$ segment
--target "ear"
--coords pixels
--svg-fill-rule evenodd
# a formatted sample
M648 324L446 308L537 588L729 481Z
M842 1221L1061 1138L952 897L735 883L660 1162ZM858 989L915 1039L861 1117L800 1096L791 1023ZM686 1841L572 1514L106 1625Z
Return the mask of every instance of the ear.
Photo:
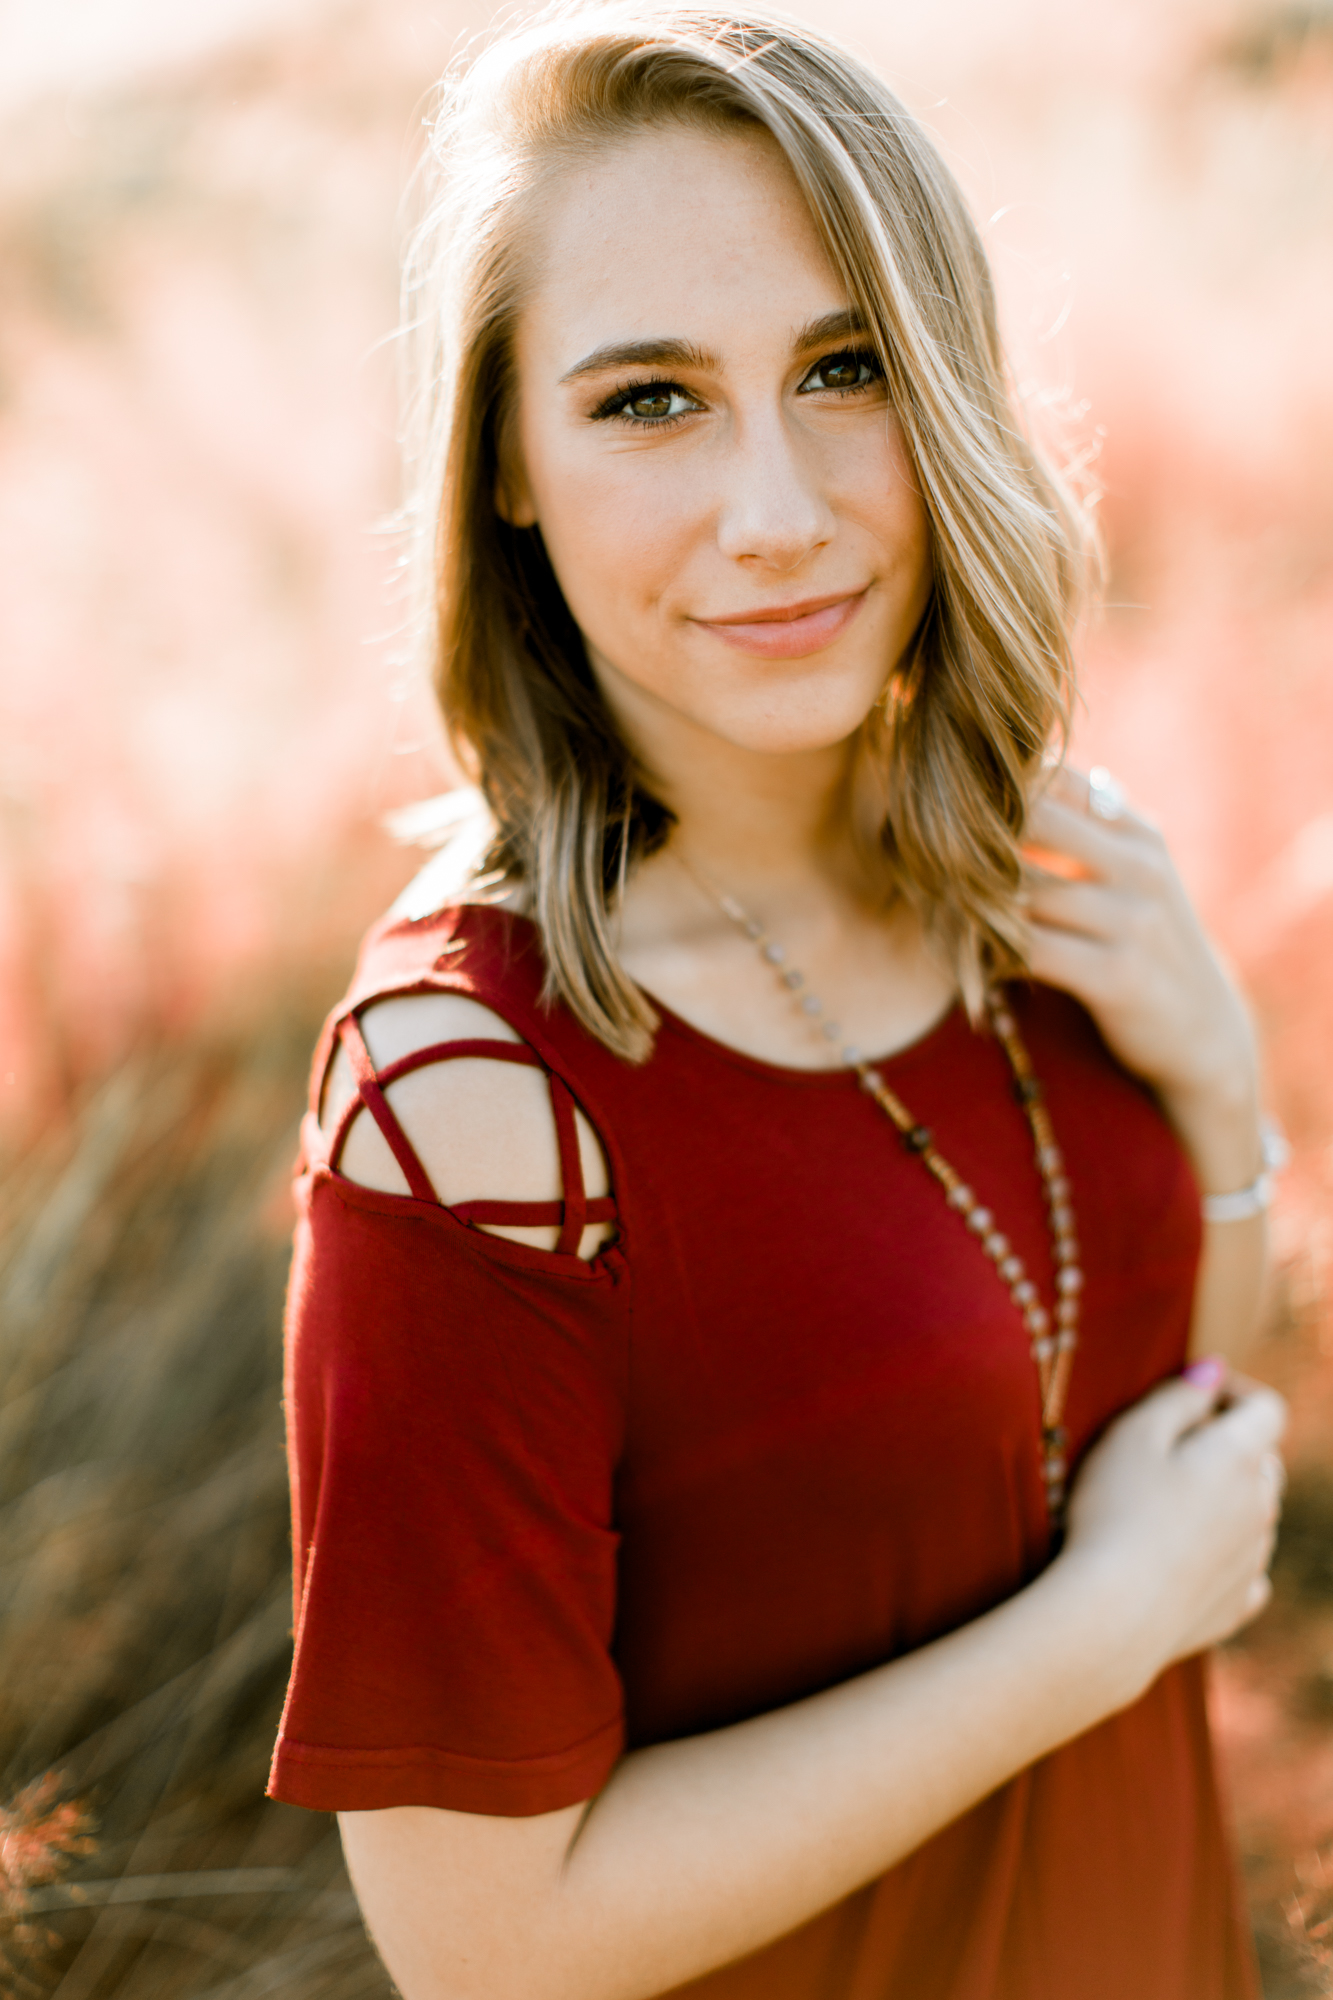
M494 503L497 514L510 526L517 529L529 528L535 525L537 518L536 509L524 473L511 467L501 469L497 474L494 493Z
M496 435L497 470L493 498L497 514L512 528L522 529L536 525L537 511L530 489L518 437L513 406L502 412Z

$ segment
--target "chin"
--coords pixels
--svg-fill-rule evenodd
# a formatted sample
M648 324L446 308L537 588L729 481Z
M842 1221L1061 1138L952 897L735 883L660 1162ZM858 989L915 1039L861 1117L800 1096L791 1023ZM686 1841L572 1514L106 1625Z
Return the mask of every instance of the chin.
M719 718L696 718L699 725L736 748L756 754L778 756L822 753L846 743L857 731L865 720L868 709L859 708L851 713L819 718L793 716L777 713Z
M879 692L878 683L867 686L861 676L811 677L802 684L745 689L736 700L701 704L694 717L699 724L740 748L770 754L794 754L826 751L856 735L871 711Z
M696 660L654 659L650 671L628 675L592 644L588 656L610 705L651 765L659 732L665 728L668 741L684 728L753 754L776 756L824 753L854 736L874 706L882 687L881 666L808 660L738 671L732 662L709 662L702 671Z

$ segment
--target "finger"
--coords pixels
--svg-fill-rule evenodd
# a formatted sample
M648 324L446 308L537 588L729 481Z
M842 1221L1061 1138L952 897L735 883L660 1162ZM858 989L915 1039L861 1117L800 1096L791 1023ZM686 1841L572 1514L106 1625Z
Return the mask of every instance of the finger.
M1020 846L1020 853L1027 868L1048 876L1053 875L1068 880L1091 880L1091 871L1072 857L1025 837Z
M1257 1616L1268 1604L1272 1595L1272 1584L1266 1573L1254 1579L1250 1586L1246 1597L1245 1614L1248 1619Z
M1094 809L1090 773L1079 766L1063 763L1052 768L1049 778L1037 796L1058 802L1084 817L1099 818ZM1099 822L1103 824L1120 824L1128 820L1148 827L1153 824L1143 813L1124 798L1117 783L1114 788L1120 797L1114 820Z
M1060 802L1081 813L1087 813L1090 789L1086 772L1079 766L1064 761L1047 766L1034 797L1038 800L1049 799Z
M1109 942L1119 928L1123 905L1121 895L1102 884L1091 882L1070 882L1028 871L1025 876L1025 907L1030 920Z
M1255 1394L1280 1395L1271 1385L1240 1370L1232 1368L1228 1378L1228 1393L1231 1400L1238 1401Z
M1275 1451L1287 1422L1284 1401L1273 1393L1265 1393L1215 1410L1183 1443L1184 1448L1201 1454L1233 1468L1245 1466L1252 1473L1257 1472L1266 1457Z
M1260 1462L1260 1475L1269 1496L1273 1520L1279 1514L1287 1483L1287 1475L1284 1463L1279 1453L1271 1450L1264 1454Z
M1215 1420L1218 1429L1228 1433L1248 1450L1259 1453L1273 1453L1285 1431L1288 1413L1285 1400L1275 1391L1262 1385L1254 1385L1230 1402Z
M1149 1392L1137 1407L1145 1427L1161 1449L1167 1451L1187 1434L1197 1430L1215 1412L1227 1386L1227 1370L1224 1362L1211 1358L1211 1371L1205 1374L1201 1363L1195 1379L1186 1374L1170 1379Z
M1257 1568L1262 1571L1271 1571L1276 1554L1280 1523L1281 1508L1279 1504L1273 1510L1266 1527Z
M1108 942L1032 919L1028 924L1027 966L1033 976L1044 983L1061 988L1091 1006L1105 996L1111 948Z
M1034 805L1028 815L1026 831L1039 843L1071 856L1098 877L1121 874L1146 842L1158 839L1151 827L1127 814L1113 822L1097 820L1061 802L1043 798Z

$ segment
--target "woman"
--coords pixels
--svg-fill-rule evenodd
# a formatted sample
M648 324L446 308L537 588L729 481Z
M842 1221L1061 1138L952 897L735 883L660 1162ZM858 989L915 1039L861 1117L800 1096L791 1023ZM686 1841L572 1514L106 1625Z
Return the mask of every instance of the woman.
M437 134L442 180L421 240L440 287L425 307L434 434L422 477L441 703L491 813L489 856L464 892L418 901L374 931L318 1054L289 1323L298 1610L294 1678L275 1764L276 1796L336 1812L366 1919L406 2000L637 2000L685 1985L710 2000L1227 2000L1254 1992L1210 1764L1198 1655L1262 1607L1280 1480L1278 1399L1225 1371L1256 1316L1264 1197L1252 1038L1154 832L1114 792L1042 763L1064 712L1080 558L1075 514L1026 442L1006 395L984 259L957 192L919 128L853 57L804 29L757 17L564 14L499 41L455 88ZM1198 1277L1200 1189L1216 1216Z

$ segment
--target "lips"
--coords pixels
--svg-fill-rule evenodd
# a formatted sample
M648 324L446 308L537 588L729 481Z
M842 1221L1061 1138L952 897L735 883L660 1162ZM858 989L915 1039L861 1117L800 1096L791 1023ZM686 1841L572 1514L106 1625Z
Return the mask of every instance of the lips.
M840 636L858 612L867 593L863 591L805 600L782 606L769 607L715 619L693 621L731 647L762 658L797 658L820 651Z

